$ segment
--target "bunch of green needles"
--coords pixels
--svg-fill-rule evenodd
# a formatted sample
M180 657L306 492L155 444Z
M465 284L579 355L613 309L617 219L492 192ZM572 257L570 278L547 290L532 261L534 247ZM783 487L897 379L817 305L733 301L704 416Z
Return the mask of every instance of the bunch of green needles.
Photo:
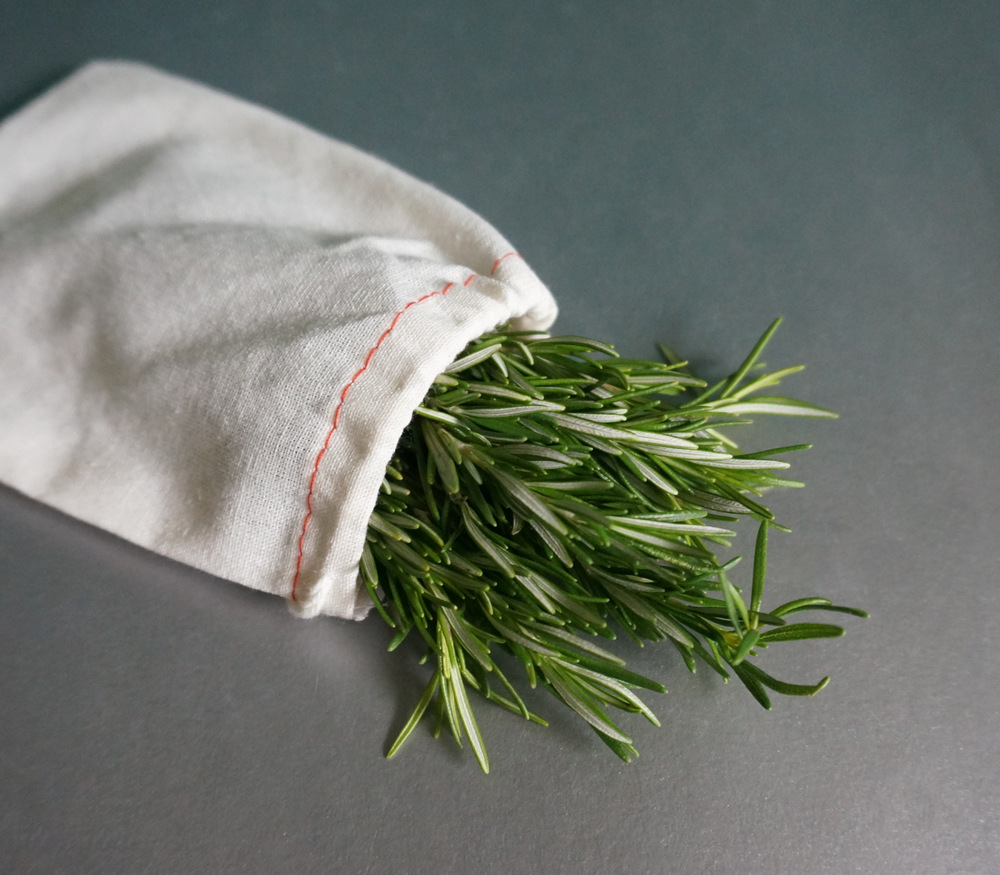
M866 615L821 598L804 598L762 611L769 529L784 529L760 500L767 487L802 485L777 474L789 464L775 457L806 447L786 446L764 452L742 453L726 431L761 413L829 417L835 414L804 402L763 393L800 367L763 372L757 361L781 320L769 328L733 376L709 388L664 346L664 363L620 358L611 346L587 338L513 332L502 328L477 340L436 380L397 447L369 525L360 574L381 616L396 630L390 651L413 632L423 639L435 671L388 755L393 755L427 712L434 716L436 735L446 726L459 744L467 738L483 771L490 770L486 748L474 715L470 691L540 724L546 721L528 709L517 687L541 685L588 723L612 750L626 762L638 754L631 739L613 720L608 709L642 714L656 725L657 719L635 690L666 692L662 684L626 669L624 661L597 642L623 632L637 642L669 640L693 673L699 660L726 679L733 672L763 707L770 708L768 692L812 696L829 680L803 685L777 680L750 660L775 642L840 636L841 626L787 620L799 611L816 609ZM729 578L738 558L721 562L712 547L728 547L741 518L757 521L749 598ZM506 674L494 658L499 650L511 655Z

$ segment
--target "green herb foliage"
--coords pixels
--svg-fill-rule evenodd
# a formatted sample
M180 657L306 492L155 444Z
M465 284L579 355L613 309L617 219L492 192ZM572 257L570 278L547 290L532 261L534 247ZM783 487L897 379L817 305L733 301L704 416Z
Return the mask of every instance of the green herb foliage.
M662 684L627 670L622 659L597 643L623 631L637 642L669 640L693 673L699 660L725 678L735 674L765 708L770 708L768 690L788 695L813 695L827 683L791 684L771 677L749 660L774 642L842 635L839 625L786 622L786 616L804 609L865 614L820 598L799 599L766 612L761 610L769 529L783 529L759 499L768 487L802 485L778 475L789 464L776 458L803 445L743 455L726 431L758 413L832 417L828 410L788 398L760 394L800 368L762 372L757 360L777 326L775 321L733 376L709 388L664 346L665 363L623 359L607 344L580 337L554 337L501 330L478 339L436 381L410 424L386 473L361 562L361 576L384 620L396 630L390 651L412 633L423 637L435 670L412 715L388 753L391 758L430 708L438 735L445 725L460 745L467 738L483 771L490 769L486 749L474 715L470 691L540 724L546 722L527 708L517 685L542 685L589 724L613 751L627 762L638 752L609 714L611 708L657 718L634 690L666 692ZM721 563L712 548L729 545L741 518L758 521L749 601L729 577L737 559ZM499 649L512 655L526 677L508 677L493 658Z

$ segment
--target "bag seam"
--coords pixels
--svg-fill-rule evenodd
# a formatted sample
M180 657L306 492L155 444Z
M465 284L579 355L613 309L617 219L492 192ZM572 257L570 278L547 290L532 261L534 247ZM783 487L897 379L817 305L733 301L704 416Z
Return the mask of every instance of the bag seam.
M315 458L308 484L305 503L306 509L298 537L297 555L290 596L291 601L297 603L299 583L305 558L305 542L314 512L313 505L316 484L322 462L339 427L343 408L354 385L367 371L380 348L392 334L405 313L414 307L433 298L446 296L458 283L448 282L443 288L428 293L408 303L395 313L389 325L369 350L361 366L343 387L333 412L331 424L324 441ZM493 264L489 276L493 276L506 259L512 257L521 258L519 253L511 251L497 258ZM460 284L466 288L479 275L472 273Z

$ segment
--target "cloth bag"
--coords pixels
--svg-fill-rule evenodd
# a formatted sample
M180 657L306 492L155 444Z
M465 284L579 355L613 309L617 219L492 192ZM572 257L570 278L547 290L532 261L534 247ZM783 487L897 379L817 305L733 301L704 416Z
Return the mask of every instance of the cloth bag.
M546 329L557 314L552 296L500 233L461 204L382 161L246 102L135 63L91 63L0 124L0 481L55 508L165 556L244 585L284 596L301 616L363 617L371 603L356 577L368 521L397 440L435 377L475 337L508 320L521 329Z

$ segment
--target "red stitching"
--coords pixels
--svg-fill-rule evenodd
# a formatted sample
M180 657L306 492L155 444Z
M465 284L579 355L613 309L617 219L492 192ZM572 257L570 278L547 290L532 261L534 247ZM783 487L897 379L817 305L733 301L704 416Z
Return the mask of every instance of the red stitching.
M514 257L521 258L520 254L516 252L512 251L497 258L492 267L491 271L491 275L495 273L500 265L506 258L510 257Z
M333 414L331 426L315 459L308 485L306 500L306 513L304 517L298 542L298 551L290 598L297 602L297 590L303 564L305 540L313 514L312 500L320 467L339 424L342 409L353 386L367 370L379 349L392 333L405 312L411 308L432 298L446 295L456 284L450 281L446 286L408 303L395 314L390 324L367 353L363 364L343 388ZM492 267L490 275L494 274L505 259L509 257L521 257L519 253L511 251L497 258ZM466 288L474 279L477 274L472 274L461 284Z

